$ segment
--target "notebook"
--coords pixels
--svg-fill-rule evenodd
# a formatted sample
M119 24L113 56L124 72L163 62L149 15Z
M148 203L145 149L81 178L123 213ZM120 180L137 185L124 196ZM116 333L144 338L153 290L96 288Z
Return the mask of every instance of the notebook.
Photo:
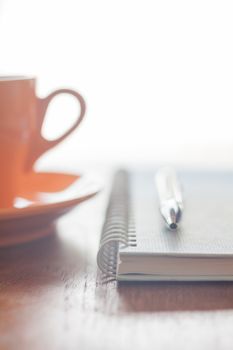
M159 206L154 179L155 171L121 171L115 174L100 242L100 246L97 256L97 263L101 271L108 276L112 276L120 281L190 281L233 280L233 172L211 172L197 171L177 172L183 188L184 210L181 223L177 231L169 231L165 226L159 211Z

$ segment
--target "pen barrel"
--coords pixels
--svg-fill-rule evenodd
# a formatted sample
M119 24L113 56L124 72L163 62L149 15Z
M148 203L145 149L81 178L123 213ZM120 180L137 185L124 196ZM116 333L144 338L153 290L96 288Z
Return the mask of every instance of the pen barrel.
M173 199L177 202L181 210L183 207L183 202L182 197L181 190L176 174L174 170L170 168L164 168L160 170L159 170L156 176L156 183L160 204L168 200Z

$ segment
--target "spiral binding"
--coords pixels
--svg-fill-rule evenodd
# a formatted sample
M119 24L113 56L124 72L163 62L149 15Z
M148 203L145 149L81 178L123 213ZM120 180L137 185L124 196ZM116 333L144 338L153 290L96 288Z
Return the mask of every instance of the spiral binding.
M118 257L119 247L136 246L136 238L135 227L131 202L131 198L129 188L129 174L125 171L120 171L116 173L114 180L107 210L105 222L103 227L100 242L100 247L97 256L97 263L100 270L108 276L116 276L118 261Z

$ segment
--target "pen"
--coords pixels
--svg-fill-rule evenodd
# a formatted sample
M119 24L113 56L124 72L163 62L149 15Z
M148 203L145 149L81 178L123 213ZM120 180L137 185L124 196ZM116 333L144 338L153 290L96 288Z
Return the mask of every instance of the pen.
M183 208L183 203L181 189L178 181L177 176L173 168L166 167L158 170L157 175L156 173L155 179L159 200L159 204L160 212L165 222L169 229L173 230L177 229L179 223L181 219Z

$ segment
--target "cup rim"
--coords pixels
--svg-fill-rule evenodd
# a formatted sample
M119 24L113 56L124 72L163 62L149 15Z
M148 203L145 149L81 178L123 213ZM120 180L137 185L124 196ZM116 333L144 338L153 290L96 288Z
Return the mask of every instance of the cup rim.
M37 79L33 76L19 75L2 75L4 76L0 76L0 83L3 82L22 81L23 80L33 80Z

